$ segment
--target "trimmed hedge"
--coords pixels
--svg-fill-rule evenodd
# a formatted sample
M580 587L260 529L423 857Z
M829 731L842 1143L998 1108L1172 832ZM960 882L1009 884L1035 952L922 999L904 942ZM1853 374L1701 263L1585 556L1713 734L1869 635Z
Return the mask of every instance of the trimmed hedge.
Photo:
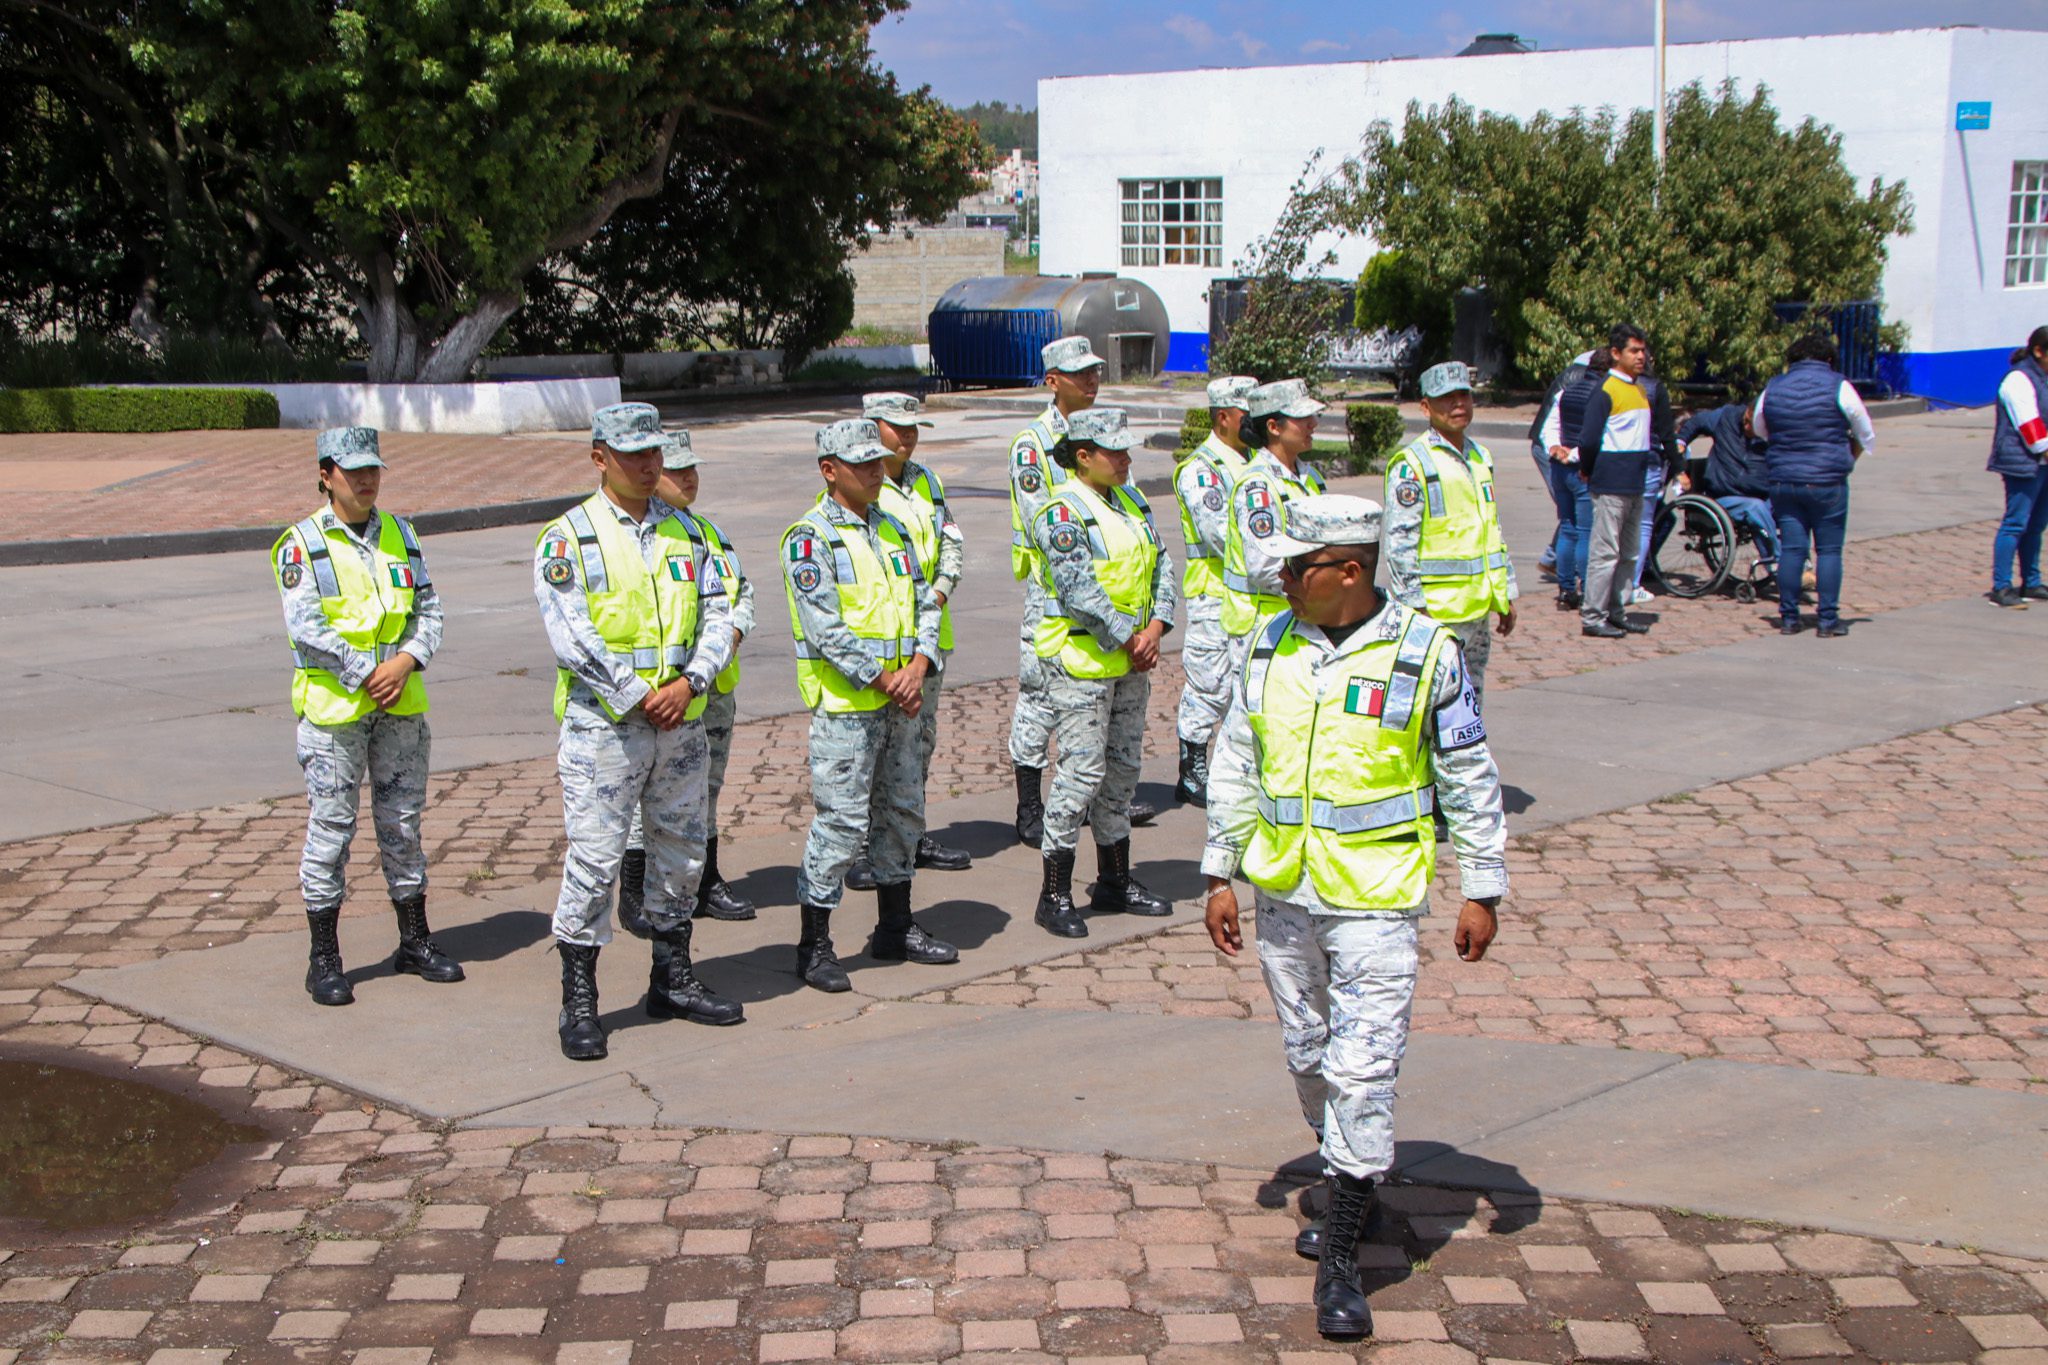
M94 432L101 433L130 433L263 428L277 428L280 416L277 397L261 389L226 389L143 387L131 388L0 389L0 433Z
M1399 408L1393 404L1355 403L1346 407L1346 423L1349 440L1352 472L1359 474L1380 472L1384 468L1387 455L1404 444L1405 426Z
M1210 410L1205 407L1189 408L1184 417L1180 432L1176 460L1184 457L1203 443L1212 432L1212 418Z

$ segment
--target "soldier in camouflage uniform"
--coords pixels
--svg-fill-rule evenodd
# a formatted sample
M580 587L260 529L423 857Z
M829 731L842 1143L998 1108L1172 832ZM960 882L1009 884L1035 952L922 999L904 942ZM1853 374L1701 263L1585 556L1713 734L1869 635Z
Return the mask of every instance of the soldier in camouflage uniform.
M369 778L379 853L400 933L392 970L436 982L460 982L465 973L432 941L425 914L426 862L420 838L431 750L423 672L442 639L443 613L412 526L376 508L383 468L375 429L354 427L320 431L315 444L326 507L289 528L273 546L273 565L294 660L292 699L297 721L297 756L305 776L310 814L299 876L312 939L305 987L317 1004L339 1006L354 1001L336 940L349 846L356 828L361 786Z
M563 1054L573 1060L600 1059L608 1053L597 1010L596 968L600 949L610 941L611 901L636 809L645 813L646 909L655 951L645 1006L650 1016L724 1025L742 1022L743 1007L712 992L695 976L690 957L691 919L705 857L707 741L700 716L733 648L730 603L717 557L655 493L668 438L652 405L633 403L602 408L593 417L592 460L603 480L597 493L545 527L536 544L533 588L558 665L555 710L561 725L558 759L568 843L553 929L563 960L563 998L558 1027Z
M1302 458L1312 446L1318 416L1326 406L1311 396L1305 382L1296 378L1260 385L1247 398L1248 414L1242 431L1252 452L1232 492L1220 620L1231 640L1233 677L1240 670L1257 627L1286 606L1279 577L1280 561L1265 549L1265 542L1284 527L1286 505L1296 499L1325 491L1322 477Z
M1496 905L1508 888L1501 786L1456 637L1437 622L1381 595L1375 587L1381 508L1365 498L1319 495L1290 502L1284 531L1266 538L1265 551L1280 560L1288 607L1262 627L1239 678L1212 765L1205 873L1209 891L1205 920L1215 946L1233 958L1243 946L1233 877L1242 876L1256 887L1258 954L1305 1120L1316 1134L1332 1191L1327 1222L1303 1231L1296 1250L1320 1260L1313 1299L1320 1331L1336 1338L1368 1335L1372 1326L1354 1255L1380 1179L1394 1160L1394 1090L1406 1044L1419 959L1417 921L1428 909L1437 843L1430 812L1441 806L1456 847L1465 900L1452 940L1459 958L1479 961L1497 932Z
M1179 771L1175 795L1183 803L1206 806L1209 743L1228 703L1230 679L1230 644L1221 622L1224 564L1227 553L1230 496L1250 454L1240 434L1256 379L1231 375L1212 381L1206 386L1212 430L1207 438L1177 464L1173 480L1188 557L1182 585L1188 623L1181 651L1184 681L1177 717Z
M916 544L920 569L932 585L940 613L939 640L941 664L927 673L918 721L921 769L927 782L938 735L940 689L945 666L953 652L953 632L949 604L964 567L964 541L937 473L914 459L922 429L932 426L916 396L895 392L864 394L863 417L875 422L887 455L884 460L885 474L878 505L911 532ZM941 844L926 832L918 841L914 862L917 868L956 871L972 867L972 857L964 850ZM873 890L877 884L871 864L864 855L847 874L844 885L851 890Z
M655 495L674 509L693 539L715 557L731 603L732 658L716 679L702 717L708 747L705 861L694 915L730 921L755 919L756 907L735 892L719 871L718 800L723 787L736 719L736 690L740 675L738 648L755 624L754 594L733 544L717 524L693 509L700 487L699 463L687 431L669 432ZM618 926L637 937L648 938L651 930L644 912L644 813L636 808L620 875Z
M924 828L924 786L918 718L925 704L925 677L940 665L938 599L922 570L911 531L878 507L887 452L874 421L850 418L818 429L815 439L825 493L785 534L780 545L802 697L812 711L809 756L815 811L798 876L801 923L796 970L806 983L827 993L850 990L850 982L833 949L828 926L852 863L867 849L876 876L879 917L867 951L876 960L943 964L958 961L957 948L928 934L912 917L910 898L915 850Z
M1041 351L1046 386L1053 391L1049 407L1014 437L1009 450L1009 478L1013 533L1011 561L1014 576L1024 585L1024 613L1020 628L1019 682L1010 740L1018 796L1016 824L1020 842L1036 846L1041 840L1044 814L1043 784L1055 714L1044 692L1050 680L1034 645L1045 606L1042 560L1029 528L1051 497L1070 476L1049 458L1051 449L1066 433L1069 417L1094 405L1104 364L1084 336L1066 336L1046 344ZM1133 823L1144 823L1157 812L1135 801L1129 814Z
M1044 881L1034 918L1056 936L1081 937L1089 932L1071 897L1075 851L1084 814L1094 828L1099 869L1089 909L1098 913L1170 914L1172 907L1131 876L1129 804L1138 779L1150 678L1164 633L1171 628L1175 598L1172 559L1161 545L1144 495L1129 485L1130 450L1135 440L1122 409L1095 408L1073 415L1051 458L1070 475L1032 524L1033 539L1044 561L1045 612L1033 641L1048 680L1061 759L1045 814L1041 849Z

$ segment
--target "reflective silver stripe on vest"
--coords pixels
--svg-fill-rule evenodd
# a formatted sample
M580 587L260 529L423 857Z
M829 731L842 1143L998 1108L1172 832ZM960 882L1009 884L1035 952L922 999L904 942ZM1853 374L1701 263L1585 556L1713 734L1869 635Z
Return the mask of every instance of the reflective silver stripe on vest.
M1293 827L1304 823L1305 803L1298 797L1273 798L1261 791L1256 799L1258 814L1263 821L1277 827Z
M399 642L379 642L370 652L379 664L394 658L400 651ZM290 651L296 667L302 669L312 669L320 666L311 663L299 647L293 646Z
M311 570L315 579L317 594L323 598L339 598L341 594L324 532L315 516L298 523L297 529L304 544Z
M1509 562L1509 555L1504 552L1490 552L1487 558L1487 567L1489 571L1507 569Z
M1255 706L1262 704L1264 691L1271 661L1283 636L1293 623L1294 618L1290 610L1283 609L1262 628L1259 636L1248 656L1246 666L1246 694L1248 701Z
M1405 729L1413 717L1423 670L1437 626L1426 617L1411 612L1397 648L1397 657L1389 679L1381 716L1381 727L1389 729Z
M885 666L895 660L907 660L917 647L915 639L899 640L892 643L896 653L891 654L892 641L866 639L855 636L855 644L859 651ZM807 640L799 640L795 643L797 659L829 663L825 655L813 644Z
M1415 453L1422 468L1425 484L1428 516L1443 517L1446 510L1440 475L1437 470L1433 459L1428 453L1426 447L1415 447Z
M1309 820L1312 827L1340 834L1361 834L1414 821L1434 811L1434 787L1424 787L1398 796L1361 804L1342 806L1320 799L1311 801Z
M397 525L407 552L409 563L413 576L415 589L426 582L424 557L412 527L401 519L393 518Z
M633 649L609 651L613 657L627 664L636 671L646 671L667 668L681 669L688 664L692 652L691 647L685 643L676 645L637 647Z
M586 592L607 592L609 588L602 550L597 538L597 533L586 508L581 504L566 511L564 519L576 536L579 554L584 572L584 584Z
M1248 578L1244 574L1238 573L1226 567L1223 572L1223 582L1227 589L1249 595L1252 591Z
M1490 565L1488 557L1481 556L1461 559L1422 559L1418 561L1418 572L1426 577L1463 577L1479 574L1496 565Z

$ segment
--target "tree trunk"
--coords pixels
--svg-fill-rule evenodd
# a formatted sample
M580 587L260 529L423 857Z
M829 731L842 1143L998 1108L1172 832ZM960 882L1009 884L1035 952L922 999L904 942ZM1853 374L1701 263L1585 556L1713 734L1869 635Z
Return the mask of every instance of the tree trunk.
M402 297L394 266L388 254L379 252L367 265L367 285L362 306L361 324L367 347L367 378L374 383L414 383L418 365L419 324L410 304Z
M484 292L470 311L458 318L426 355L420 366L418 380L424 383L465 383L477 358L523 301L517 289Z
M159 318L157 298L159 282L153 270L141 284L128 317L128 327L146 351L154 356L162 356L170 330Z

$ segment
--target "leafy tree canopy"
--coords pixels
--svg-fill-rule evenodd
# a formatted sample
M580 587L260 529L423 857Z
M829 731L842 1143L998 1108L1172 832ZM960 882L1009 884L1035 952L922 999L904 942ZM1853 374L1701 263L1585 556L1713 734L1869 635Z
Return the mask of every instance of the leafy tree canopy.
M1438 300L1426 306L1440 319L1460 287L1483 284L1491 294L1507 351L1525 378L1540 381L1624 318L1646 329L1666 374L1682 377L1702 369L1740 383L1775 371L1783 348L1771 305L1782 302L1836 303L1870 297L1878 288L1890 238L1911 231L1911 204L1903 186L1876 180L1862 188L1842 165L1839 135L1812 120L1783 128L1764 87L1743 98L1729 82L1712 96L1696 83L1675 94L1669 109L1665 173L1655 176L1649 111L1618 121L1611 111L1516 119L1476 112L1458 100L1427 110L1411 104L1399 134L1384 120L1369 130L1362 151L1317 191L1331 226L1370 233L1382 246L1400 252L1398 283Z
M1026 159L1035 160L1038 154L1037 109L995 101L976 103L953 110L961 117L976 125L981 139L999 160L1012 150L1021 148Z

